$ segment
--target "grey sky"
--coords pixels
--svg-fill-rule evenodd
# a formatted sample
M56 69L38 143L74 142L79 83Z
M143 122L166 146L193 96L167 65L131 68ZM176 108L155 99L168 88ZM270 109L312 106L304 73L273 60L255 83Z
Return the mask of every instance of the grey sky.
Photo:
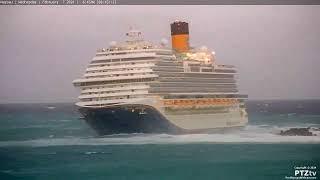
M113 40L124 40L124 34L131 24L143 31L145 38L157 43L164 37L170 39L169 23L176 19L187 20L190 24L190 41L193 46L205 45L215 51L218 63L232 64L238 67L240 74L239 84L241 93L248 93L250 99L283 99L320 98L320 6L86 6L38 6L34 7L30 6L18 7L0 6L0 103L15 102L62 102L75 101L78 93L71 84L72 80L81 76L90 60L94 55L97 48L108 46L109 42Z

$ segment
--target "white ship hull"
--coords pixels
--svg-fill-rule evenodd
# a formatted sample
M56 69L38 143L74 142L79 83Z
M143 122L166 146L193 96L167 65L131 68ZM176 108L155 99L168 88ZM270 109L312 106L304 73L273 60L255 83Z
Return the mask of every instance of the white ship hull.
M186 109L175 110L174 113L166 111L164 107L159 106L159 102L155 100L147 100L141 101L141 100L135 103L124 103L120 105L88 107L81 107L80 111L83 115L88 123L92 127L101 135L128 133L165 133L174 134L197 133L210 133L230 129L244 127L248 121L247 116L244 109L234 109L227 112L215 113L196 113L192 112L185 114ZM199 111L199 106L198 108L192 111ZM207 106L205 110L211 110Z

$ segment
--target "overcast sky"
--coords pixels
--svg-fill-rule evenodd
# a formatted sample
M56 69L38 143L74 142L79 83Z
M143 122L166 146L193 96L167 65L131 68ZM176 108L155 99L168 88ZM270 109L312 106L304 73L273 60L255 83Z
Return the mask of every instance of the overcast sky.
M0 6L0 103L33 102L73 102L77 100L78 91L72 86L72 80L82 75L87 65L95 54L96 48L107 47L110 41L119 41L125 39L124 33L132 26L139 28L144 34L145 39L158 43L162 37L170 40L170 23L176 19L185 20L190 23L190 41L193 47L205 45L216 52L218 63L236 65L239 70L239 88L242 93L247 93L250 99L281 99L320 98L320 6L263 6L258 6L86 6L30 6L18 7Z

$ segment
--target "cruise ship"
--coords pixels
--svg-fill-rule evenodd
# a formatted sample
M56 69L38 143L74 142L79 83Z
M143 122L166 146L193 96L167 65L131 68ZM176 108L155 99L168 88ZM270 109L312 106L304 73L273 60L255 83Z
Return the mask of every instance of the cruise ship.
M210 133L219 130L242 127L246 125L248 121L245 105L245 101L248 96L243 94L239 94L237 87L237 69L231 65L223 65L216 62L215 53L206 47L195 48L189 45L189 23L181 21L174 21L171 25L171 47L167 40L163 39L157 44L144 40L141 31L131 29L126 34L126 40L122 42L111 41L109 47L99 49L86 69L83 77L73 81L73 85L79 88L81 92L77 105L86 122L100 135L131 133L165 133L172 134L195 133Z

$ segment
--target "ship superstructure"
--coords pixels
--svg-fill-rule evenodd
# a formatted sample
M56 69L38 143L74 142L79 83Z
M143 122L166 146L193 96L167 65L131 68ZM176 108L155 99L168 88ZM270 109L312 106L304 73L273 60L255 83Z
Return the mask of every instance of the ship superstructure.
M73 84L81 89L80 101L76 103L87 122L100 134L127 133L185 133L208 132L223 128L244 126L247 122L247 115L245 110L244 101L247 97L238 93L235 75L237 71L235 67L230 65L218 65L215 60L215 54L206 47L196 48L189 48L189 28L187 22L175 21L171 26L172 48L168 47L166 40L157 45L144 40L140 31L131 29L126 35L128 40L120 43L111 42L109 48L99 49L87 68L83 78L74 80Z

